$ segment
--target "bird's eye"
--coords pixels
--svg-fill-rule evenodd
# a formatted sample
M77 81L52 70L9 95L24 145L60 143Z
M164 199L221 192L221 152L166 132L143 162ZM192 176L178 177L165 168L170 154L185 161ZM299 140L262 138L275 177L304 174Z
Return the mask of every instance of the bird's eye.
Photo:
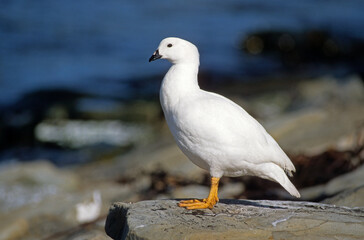
M171 43L166 46L169 47L169 48L173 46Z

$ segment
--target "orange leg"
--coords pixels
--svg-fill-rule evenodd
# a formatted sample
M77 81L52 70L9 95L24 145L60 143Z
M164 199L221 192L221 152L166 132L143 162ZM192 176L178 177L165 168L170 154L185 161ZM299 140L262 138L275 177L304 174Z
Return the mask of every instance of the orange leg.
M201 209L208 208L212 209L215 204L219 201L218 196L218 186L220 178L211 177L211 185L210 192L208 198L200 200L196 199L190 200L186 200L180 201L178 205L181 207L184 207L188 209Z

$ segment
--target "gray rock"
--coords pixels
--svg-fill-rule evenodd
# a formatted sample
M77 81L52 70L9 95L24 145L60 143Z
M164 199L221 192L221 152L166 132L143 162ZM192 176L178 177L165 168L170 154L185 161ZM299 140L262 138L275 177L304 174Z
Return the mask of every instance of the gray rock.
M139 201L138 191L151 183L146 179L128 184L121 184L114 181L98 181L85 177L78 172L71 169L60 169L49 163L45 162L31 162L29 163L22 163L4 166L0 169L0 239L8 240L13 239L31 240L38 239L43 239L49 236L57 235L57 239L61 240L62 234L66 234L65 239L101 239L102 234L106 237L103 229L104 223L100 224L100 229L96 229L94 225L83 232L79 231L75 234L70 236L69 230L79 229L80 223L76 216L76 206L80 203L89 202L92 198L93 192L96 191L100 193L102 201L100 217L106 216L111 203L117 201ZM91 234L90 230L98 230Z
M209 193L209 187L198 185L189 185L187 186L178 188L174 191L172 193L172 197L175 198L195 198L202 199L207 197Z
M315 79L311 81L303 81L298 84L296 90L300 96L300 100L306 102L308 105L325 106L331 105L336 106L339 104L344 105L361 102L364 100L363 94L364 90L364 86L362 81L359 76L347 77L344 82L334 78L328 76Z
M72 191L77 189L79 185L79 179L76 174L66 170L59 169L50 163L45 161L36 161L38 162L24 163L20 163L5 167L0 168L0 213L5 213L23 206L30 204L35 204L40 202L46 198L54 196L68 191Z
M332 204L340 206L355 207L364 207L364 185L361 186L353 189L351 189L347 190L331 198L326 199L322 202L328 204Z
M162 137L153 143L138 146L138 147L126 154L116 157L108 163L89 164L89 166L80 168L82 176L98 180L112 180L121 176L132 178L136 176L148 175L152 172L162 170L174 176L181 177L195 181L202 181L205 171L193 164L181 151L170 136L164 138Z
M244 184L240 182L235 182L237 183L228 183L223 186L219 191L219 197L222 198L234 198L234 196L236 196L244 192L245 188Z
M364 85L360 78L356 77L347 78L345 82L323 77L312 81L303 81L296 84L296 99L288 99L284 102L291 102L296 101L300 107L290 106L293 111L280 112L278 115L273 115L269 112L262 117L262 123L270 134L276 139L282 148L292 153L299 153L316 154L328 148L333 148L338 146L346 150L353 148L346 141L353 136L357 136L358 127L358 123L363 122L364 118L363 104L364 102ZM271 98L267 98L268 105L274 104ZM261 109L260 107L254 109Z
M0 239L4 240L19 239L24 237L24 235L26 235L29 230L29 223L27 220L23 219L16 219L18 220L14 221L0 223Z
M356 208L338 207L331 205L307 202L275 201L221 200L213 209L195 210L187 210L177 206L178 200L161 200L157 201L144 201L132 204L122 203L115 203L111 206L105 226L106 233L114 239L132 239L136 240L143 239L232 239L331 239L361 239L364 234L364 208Z
M339 176L331 180L327 183L322 185L318 185L301 189L300 190L301 195L301 199L305 200L309 199L313 199L317 198L321 196L332 196L339 193L349 189L354 189L359 187L363 185L364 179L364 165L363 165L353 171Z
M335 147L340 144L342 146L342 138L349 138L357 135L358 129L358 122L362 122L364 119L364 111L362 111L363 104L355 104L347 106L322 108L315 107L306 108L281 115L273 119L267 119L261 122L267 130L278 142L283 149L287 149L292 153L296 153L317 154L329 148Z
M353 171L339 176L329 181L326 185L325 190L325 194L328 195L332 195L342 191L345 190L352 188L356 188L362 185L364 181L364 165L363 165Z

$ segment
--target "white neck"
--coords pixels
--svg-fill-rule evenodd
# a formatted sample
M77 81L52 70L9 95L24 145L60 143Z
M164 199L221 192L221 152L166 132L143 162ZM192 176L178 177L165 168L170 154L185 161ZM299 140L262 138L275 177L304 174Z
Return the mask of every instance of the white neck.
M160 98L163 109L165 110L166 107L171 107L181 99L187 95L192 93L200 89L197 76L198 74L199 63L176 63L178 64L173 64L163 79L160 91Z
M192 90L197 88L199 89L197 76L198 74L198 65L195 64L179 63L171 66L171 67L165 76L163 80L162 85L169 85L173 86L173 88L179 92Z

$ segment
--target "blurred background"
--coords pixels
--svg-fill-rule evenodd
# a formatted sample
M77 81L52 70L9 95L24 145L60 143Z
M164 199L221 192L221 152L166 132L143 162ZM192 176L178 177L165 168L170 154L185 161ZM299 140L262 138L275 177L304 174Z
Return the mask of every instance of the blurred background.
M222 94L237 102L262 123L291 158L297 169L297 173L292 180L299 189L303 200L324 202L349 206L362 206L364 197L363 182L364 104L364 1L327 1L239 0L216 1L135 1L99 0L77 1L41 1L0 1L0 239L75 239L80 237L108 239L102 228L111 202L152 199L206 197L209 189L209 176L191 163L177 148L165 123L158 99L159 84L170 65L167 61L147 62L163 38L173 36L189 40L199 48L201 59L199 79L201 88ZM251 177L222 178L219 198L278 199L291 199L278 184ZM344 194L343 202L337 203L337 194Z

